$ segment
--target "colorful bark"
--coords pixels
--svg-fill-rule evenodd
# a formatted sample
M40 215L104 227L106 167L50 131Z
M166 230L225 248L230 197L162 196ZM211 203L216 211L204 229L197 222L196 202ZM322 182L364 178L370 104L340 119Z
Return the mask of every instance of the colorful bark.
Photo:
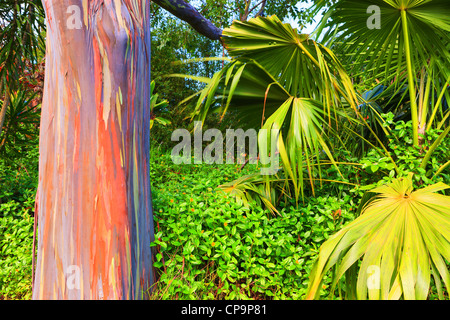
M149 0L43 0L47 19L47 38L46 71L41 123L39 183L37 201L38 223L38 253L33 293L33 299L140 299L153 283L150 242L154 239L149 176L150 70L150 23ZM77 18L76 11L67 11L71 5L81 9L82 28L73 28L73 19ZM76 280L78 270L80 277L79 286Z

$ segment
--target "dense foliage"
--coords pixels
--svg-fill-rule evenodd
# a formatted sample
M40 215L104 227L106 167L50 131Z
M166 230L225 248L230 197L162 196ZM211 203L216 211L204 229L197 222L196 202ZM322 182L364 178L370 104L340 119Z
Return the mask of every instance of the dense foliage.
M368 298L448 299L450 248L449 184L450 180L449 38L450 22L446 2L442 0L394 1L314 1L317 7L304 11L295 6L299 1L203 1L197 5L200 11L220 27L232 26L224 31L226 45L206 39L152 4L152 86L151 181L156 240L150 244L156 252L154 264L159 278L150 299L333 299ZM42 61L42 6L15 7L8 1L0 12L7 24L0 34L1 51L0 91L4 125L0 140L0 299L30 299L31 291L34 204L38 179L38 125L44 66ZM278 126L282 129L282 173L269 179L259 176L259 165L175 165L169 155L176 142L170 140L172 132L179 128L193 129L192 119L196 116L203 120L203 129L270 128ZM313 13L331 4L323 24L321 43L281 22L291 17L301 24L312 19ZM367 6L374 3L380 5L390 27L377 32L366 28ZM366 288L367 264L380 266L388 277L383 280L382 293ZM28 16L34 24L13 22L14 15ZM28 41L15 50L10 49L19 36ZM34 26L35 39L19 31ZM267 18L251 19L262 7ZM343 32L333 33L338 23Z
M296 207L294 200L283 203L280 212L282 217L273 217L270 212L255 204L250 207L243 206L216 187L221 184L256 170L255 165L248 165L240 172L240 165L174 165L169 152L153 148L152 153L151 172L152 192L157 240L152 245L157 248L156 264L161 276L152 299L217 299L221 298L232 299L260 298L271 299L298 299L304 297L310 268L322 242L354 217L353 213L357 204L357 192L337 186L324 188L321 196L305 199L305 205ZM2 299L30 298L31 290L31 257L35 187L37 183L37 151L25 155L20 165L13 167L1 163L2 185L9 186L1 193L0 218L0 251L1 271L0 294ZM335 196L328 196L334 188L341 191ZM35 172L31 177L26 171Z
M11 163L8 159L0 158L0 203L0 299L31 299L32 251L33 230L34 218L34 205L38 176L38 154L37 143L34 141L34 146L27 151L19 152L20 156L15 158L15 162Z
M279 217L273 217L270 212L256 204L246 207L215 187L221 184L256 170L255 165L247 165L242 172L237 165L174 165L168 154L153 152L152 177L154 212L157 228L156 233L157 261L154 265L160 268L161 274L153 299L302 299L306 292L308 275L314 258L321 243L344 224L353 219L354 197L347 189L338 196L328 196L326 188L321 196L305 200L305 205L296 207L294 201L288 201L282 204Z
M156 248L155 265L160 276L151 299L303 299L306 295L310 271L324 241L355 219L360 201L369 184L379 185L393 179L383 179L393 170L388 160L373 152L358 160L343 148L335 158L354 164L341 170L346 180L356 181L356 185L340 183L324 183L315 196L309 195L297 206L294 199L282 200L278 208L281 215L275 216L255 202L246 207L221 190L218 186L228 183L241 176L251 174L259 169L250 163L241 170L239 165L174 165L169 151L154 147L151 156L151 177L156 239L152 246ZM0 255L1 271L0 294L3 299L31 298L31 258L35 187L37 183L37 165L38 153L36 148L20 157L15 165L9 165L2 162L0 166L2 191L0 195ZM345 285L330 296L332 275L326 277L321 285L321 298L344 299ZM391 148L398 151L398 156L405 167L414 165L414 147L400 149L399 145L392 143ZM409 123L397 123L394 133L398 139L402 139ZM444 154L449 148L449 139L433 163L437 168L438 164L449 157ZM324 173L330 180L337 179L340 175L332 165ZM433 289L430 299L437 298L437 291ZM449 171L439 178L448 181Z

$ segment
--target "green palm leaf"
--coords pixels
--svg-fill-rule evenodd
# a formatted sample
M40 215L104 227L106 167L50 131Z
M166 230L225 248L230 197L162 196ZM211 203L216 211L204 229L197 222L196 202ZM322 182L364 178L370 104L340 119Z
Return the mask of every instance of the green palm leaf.
M395 89L400 87L406 80L409 91L411 115L413 123L413 139L415 145L419 146L419 126L429 128L433 120L441 120L431 117L429 125L424 122L431 111L427 104L421 105L422 100L417 101L418 89L427 76L427 89L439 93L444 83L450 78L450 54L448 49L450 41L450 7L447 0L366 0L360 1L340 0L333 6L329 15L329 24L335 29L337 25L340 31L336 34L330 33L324 41L335 49L351 74L356 76L355 80L360 81L362 85L372 87L377 79L384 85L392 85ZM379 8L380 29L369 27L369 21L371 17L370 7ZM441 115L443 109L442 105L438 105Z
M307 299L312 299L318 296L321 282L327 271L336 265L336 272L333 281L333 290L341 277L346 274L348 292L356 292L357 299L398 299L402 296L406 299L426 299L430 289L431 274L438 286L443 281L448 292L450 288L450 275L445 261L450 261L450 197L437 193L450 187L442 183L437 184L413 191L411 174L406 178L399 178L389 184L371 190L376 196L363 208L361 216L326 241L320 249L319 255L311 271ZM349 275L359 268L357 279ZM376 270L376 277L369 276L369 270ZM442 292L440 286L437 291Z
M256 62L270 74L291 96L311 98L323 102L328 111L339 104L339 97L343 96L352 105L356 99L350 79L344 69L335 56L329 49L311 39L305 34L300 34L287 23L282 23L275 15L267 18L259 17L245 22L235 21L230 28L224 29L223 34L224 44L232 58L242 61L252 60Z
M405 57L404 50L407 36L410 42L410 53L413 57L413 67L426 65L428 60L433 57L442 66L441 71L448 72L449 60L450 55L446 47L449 39L450 23L450 8L446 0L365 0L361 1L341 0L333 6L330 21L334 26L338 25L341 31L335 39L327 38L325 42L333 41L345 64L351 67L352 72L366 72L377 65L379 69L373 69L375 75L380 70L381 62L385 62L384 70L388 70L392 66L405 66ZM379 29L369 28L368 22L372 14L367 10L371 5L379 8L381 25ZM406 13L405 19L401 16Z
M286 173L286 177L290 179L294 186L294 194L297 201L299 196L303 191L303 169L304 162L312 186L313 179L315 170L320 169L320 154L322 151L326 154L333 164L337 166L329 149L326 142L326 136L323 127L325 122L323 109L320 103L312 99L291 97L279 107L277 111L268 118L262 129L266 129L269 133L266 139L259 139L259 146L261 150L270 150L270 144L272 140L272 133L271 129L279 129L283 127L287 127L287 136L284 143L283 139L279 139L279 153ZM313 165L313 161L317 163L317 166Z
M349 77L331 50L310 39L308 35L300 34L288 24L282 23L276 16L255 18L245 22L235 21L232 26L223 31L223 42L233 60L215 75L202 92L196 104L196 114L202 121L210 111L220 111L224 113L230 110L236 111L250 128L277 129L281 130L278 148L285 173L284 178L292 183L296 200L303 192L304 185L303 181L305 172L311 184L316 170L320 174L319 161L323 152L334 165L334 160L327 144L327 136L338 125L338 118L344 105L356 110L356 95ZM259 138L260 150L270 150L272 136L270 132L265 138ZM259 178L266 186L274 181L263 177ZM256 191L247 184L246 190ZM274 198L267 196L262 200Z

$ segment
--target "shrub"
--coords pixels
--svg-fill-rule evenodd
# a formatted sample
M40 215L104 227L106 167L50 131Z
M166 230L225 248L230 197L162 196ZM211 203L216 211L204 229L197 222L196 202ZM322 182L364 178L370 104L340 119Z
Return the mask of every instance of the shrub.
M15 213L10 209L15 209L20 206L12 200L11 202L1 205L0 209L3 213L3 217L0 217L0 299L29 299L31 296L31 279L32 275L31 271L32 259L32 239L34 219L25 211Z

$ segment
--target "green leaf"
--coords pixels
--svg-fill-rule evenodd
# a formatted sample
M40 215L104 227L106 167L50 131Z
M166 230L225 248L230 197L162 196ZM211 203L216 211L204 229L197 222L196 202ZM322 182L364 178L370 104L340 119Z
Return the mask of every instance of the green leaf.
M359 268L358 279L348 281L350 291L356 292L358 299L398 299L402 296L406 299L426 299L430 288L430 277L431 273L443 280L448 291L450 287L450 275L444 261L450 259L450 197L435 192L450 188L442 182L414 191L412 184L412 174L405 178L399 178L386 185L375 188L370 192L376 193L375 197L365 205L360 216L326 241L321 248L310 275L307 299L318 297L321 283L326 274L335 265L337 269L333 281L333 290L341 277L352 268ZM377 275L380 288L369 287L368 269L378 270ZM362 259L361 266L357 264Z

